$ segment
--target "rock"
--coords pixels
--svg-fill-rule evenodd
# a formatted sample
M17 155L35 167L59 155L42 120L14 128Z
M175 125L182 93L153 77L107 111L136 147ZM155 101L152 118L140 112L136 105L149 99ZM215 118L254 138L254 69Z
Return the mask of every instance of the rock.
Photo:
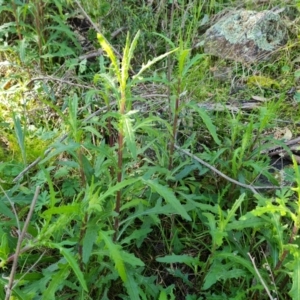
M275 51L287 42L287 29L281 20L279 15L267 10L259 12L243 10L239 10L227 14L211 27L206 32L204 36L204 49L205 53L217 56L226 59L233 60L244 63L251 63L264 60L268 60Z

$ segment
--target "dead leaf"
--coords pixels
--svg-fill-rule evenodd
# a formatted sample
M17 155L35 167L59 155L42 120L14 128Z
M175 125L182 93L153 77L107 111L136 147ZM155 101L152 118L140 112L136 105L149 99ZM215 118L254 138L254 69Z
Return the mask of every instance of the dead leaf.
M285 141L291 140L292 138L292 132L286 127L284 128L278 128L274 133L274 138L280 140L278 139L283 139Z
M251 96L251 100L252 99L256 101L262 102L266 102L270 99L264 98L266 97L256 96Z

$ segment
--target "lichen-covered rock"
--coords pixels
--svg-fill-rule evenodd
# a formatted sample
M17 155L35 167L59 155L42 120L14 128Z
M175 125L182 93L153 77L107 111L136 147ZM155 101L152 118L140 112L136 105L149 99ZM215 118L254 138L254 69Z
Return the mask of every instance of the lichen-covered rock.
M287 42L287 30L285 26L278 15L270 11L263 11L259 12L243 10L239 10L225 15L219 21L206 31L204 38L204 52L216 56L226 59L230 59L244 63L251 63L267 59L281 46Z

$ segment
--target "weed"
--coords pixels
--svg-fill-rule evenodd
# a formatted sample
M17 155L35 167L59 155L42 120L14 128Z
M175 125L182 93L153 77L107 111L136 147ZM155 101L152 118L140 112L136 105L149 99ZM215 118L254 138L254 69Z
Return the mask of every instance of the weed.
M299 190L300 182L299 168L294 158L293 166L280 171L281 179L270 168L270 160L264 152L273 144L281 146L292 155L282 141L272 139L272 128L297 118L297 96L285 94L298 80L297 45L288 46L273 64L262 63L255 66L245 66L211 58L194 47L199 41L198 26L206 26L212 14L237 3L225 1L87 1L83 4L85 12L79 3L55 0L46 2L34 1L6 4L0 10L4 22L0 38L4 42L0 49L6 67L1 74L0 107L1 111L0 170L1 197L0 202L0 237L0 299L170 299L297 299L299 259L298 239L300 196ZM82 49L76 35L66 22L82 13L91 27L86 32L93 44L101 47L97 57L81 59ZM259 99L261 103L249 112L240 108L251 99Z

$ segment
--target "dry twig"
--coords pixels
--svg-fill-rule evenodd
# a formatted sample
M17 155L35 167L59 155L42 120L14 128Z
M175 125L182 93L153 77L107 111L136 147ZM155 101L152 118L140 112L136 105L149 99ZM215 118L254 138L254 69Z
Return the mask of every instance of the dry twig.
M231 178L220 171L211 165L199 158L185 150L180 148L178 145L175 145L175 148L183 153L188 156L197 161L211 170L230 182L231 182L237 185L251 190L254 194L258 194L259 193L255 190L258 189L276 189L281 187L271 186L262 186L264 187L258 186L253 186L246 184L241 183Z
M21 245L27 231L28 226L33 213L36 202L40 191L39 185L36 189L33 199L31 203L29 212L28 212L26 220L24 224L24 226L21 233L19 233L19 237L18 240L15 254L11 271L9 278L9 280L6 291L6 295L5 300L9 300L11 296L13 284L14 284L14 279L17 267L19 255L20 255Z

